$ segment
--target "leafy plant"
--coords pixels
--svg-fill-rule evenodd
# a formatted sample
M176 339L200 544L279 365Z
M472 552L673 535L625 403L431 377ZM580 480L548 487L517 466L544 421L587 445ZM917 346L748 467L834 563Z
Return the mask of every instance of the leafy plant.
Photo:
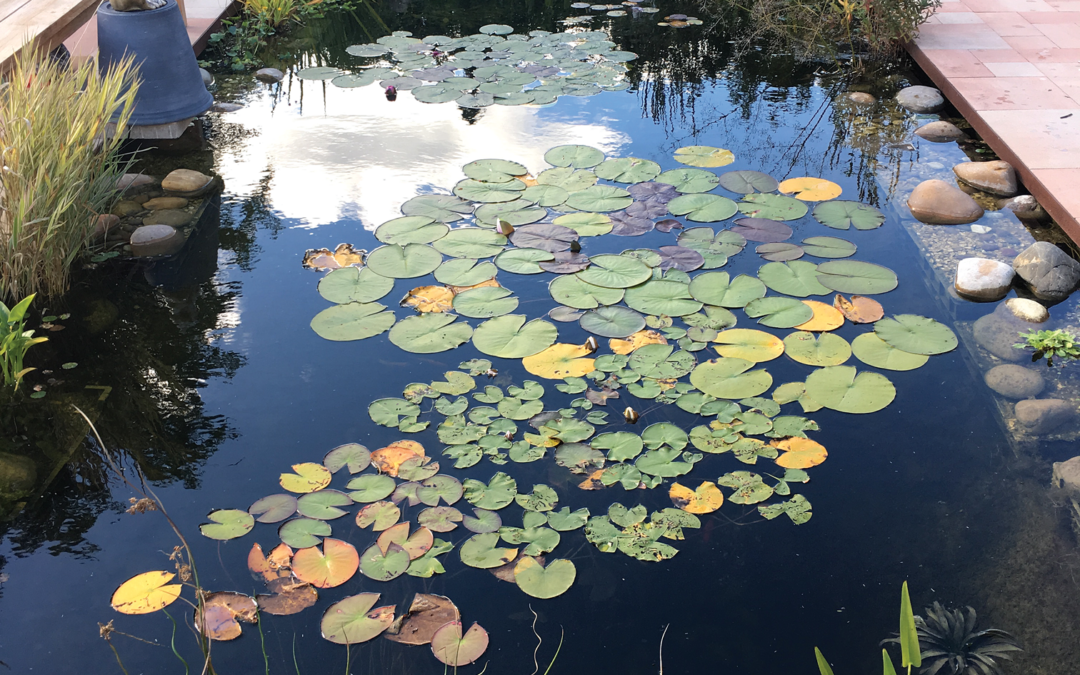
M977 616L974 608L947 610L937 601L925 609L926 617L914 616L914 620L919 648L925 660L921 672L931 675L999 675L1003 672L997 659L1012 659L1010 652L1021 651L1015 637L1005 631L994 628L976 631ZM903 636L886 642L900 642L903 648L907 643Z
M899 636L885 642L898 642L901 646L902 652L901 665L906 668L909 675L912 666L918 667L922 666L922 657L919 647L919 636L916 626L917 617L913 616L907 584L906 580L902 585ZM834 675L831 667L820 650L815 646L815 657L821 675ZM882 652L883 668L883 675L896 675L896 670L887 652L884 648Z
M22 378L35 368L23 368L23 362L26 354L30 347L48 340L44 337L33 337L34 330L25 330L25 314L35 296L29 295L10 309L4 303L0 302L0 359L0 370L2 370L5 386L17 390Z
M1045 330L1020 333L1019 337L1024 338L1025 342L1013 344L1014 348L1023 349L1030 348L1034 350L1031 361L1036 362L1045 357L1047 361L1047 366L1052 367L1054 358L1069 360L1080 359L1080 347L1075 342L1075 336L1063 330Z
M107 211L115 195L116 180L127 167L118 153L122 135L110 133L108 125L125 128L132 110L138 85L131 59L125 59L100 72L92 59L69 67L47 58L31 43L15 56L13 67L0 88L0 132L3 136L0 219L0 297L20 297L35 293L58 294L67 289L69 268L92 235L94 216Z

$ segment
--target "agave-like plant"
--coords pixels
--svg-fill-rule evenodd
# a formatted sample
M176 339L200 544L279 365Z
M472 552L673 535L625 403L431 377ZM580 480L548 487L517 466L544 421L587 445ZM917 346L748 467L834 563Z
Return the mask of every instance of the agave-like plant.
M947 610L936 600L931 607L925 608L926 617L914 616L922 660L920 671L922 675L996 675L1003 675L998 659L1012 660L1011 652L1022 650L1015 637L1005 631L998 629L975 630L977 619L975 610L969 606L963 609ZM891 643L899 643L898 637L884 641Z

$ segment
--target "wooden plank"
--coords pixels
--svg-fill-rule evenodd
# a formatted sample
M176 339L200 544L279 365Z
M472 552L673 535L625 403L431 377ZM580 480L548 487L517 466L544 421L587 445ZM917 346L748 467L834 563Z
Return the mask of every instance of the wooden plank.
M46 49L51 49L61 43L91 17L96 10L99 0L29 0L14 10L5 18L0 21L0 71L9 68L12 56L31 38L37 38L39 44Z

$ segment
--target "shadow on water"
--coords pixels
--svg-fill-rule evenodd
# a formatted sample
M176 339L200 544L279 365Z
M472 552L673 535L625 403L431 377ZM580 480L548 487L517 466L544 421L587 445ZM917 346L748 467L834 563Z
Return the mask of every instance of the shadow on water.
M113 655L97 637L95 622L116 619L117 627L160 645L114 638L131 672L181 672L166 648L172 627L164 617L120 617L107 607L115 585L139 571L170 568L163 555L176 544L156 514L124 515L127 499L67 407L72 402L86 410L125 466L142 469L193 542L206 587L258 593L243 564L252 539L273 546L274 529L265 525L245 539L217 544L194 533L213 508L240 508L277 489L278 474L297 461L317 461L329 448L353 440L377 449L398 436L367 421L366 404L480 355L471 345L432 356L404 354L381 336L362 343L327 343L309 331L309 318L325 305L314 290L320 275L300 268L301 251L344 241L369 250L379 244L370 232L412 194L451 187L466 160L494 152L535 165L548 146L579 141L670 165L674 149L696 143L732 148L739 160L730 169L760 169L778 177L819 175L842 184L846 196L892 209L896 194L878 178L917 160L900 147L914 123L903 116L877 136L856 135L856 112L833 101L850 86L865 86L883 98L905 82L905 70L892 65L869 81L852 83L831 64L798 62L780 53L734 54L724 31L658 30L653 19L596 19L622 48L639 53L628 75L632 89L535 109L487 109L463 115L454 106L424 106L405 97L390 105L375 87L346 91L294 78L298 66L352 64L344 48L398 30L457 35L493 22L555 31L570 11L567 2L417 2L386 0L315 21L269 47L288 77L277 89L253 84L249 76L219 76L218 98L246 102L244 111L208 119L209 150L183 158L183 166L215 171L227 181L216 226L206 229L181 266L104 265L79 276L70 295L47 312L73 314L32 358L65 382L47 385L48 397L0 411L4 450L36 459L37 489L0 532L0 571L11 576L0 588L0 659L16 671L111 672ZM982 621L1014 632L1028 649L1011 672L1056 673L1074 659L1079 636L1076 542L1045 489L1050 469L1044 459L1016 459L988 394L955 351L916 371L890 374L899 392L893 405L871 416L814 413L830 456L803 488L815 517L804 526L762 521L755 508L729 504L677 543L678 556L657 565L598 551L578 533L566 533L557 555L574 560L580 577L570 591L552 600L534 601L484 571L464 568L449 554L446 575L378 584L357 578L296 617L267 617L264 647L254 626L235 642L215 645L215 664L221 673L263 672L263 649L274 673L293 672L294 647L301 672L345 672L345 651L318 637L318 617L333 599L361 591L382 592L382 604L407 605L413 592L444 593L491 632L490 672L531 672L535 639L529 627L537 610L543 668L565 628L566 640L553 671L652 672L659 668L659 640L666 625L663 665L670 673L707 669L739 674L814 672L812 646L820 646L841 673L875 672L878 641L895 629L897 589L909 579L917 608L936 601L979 608ZM946 298L895 217L877 232L854 232L862 259L898 270L902 286L884 298L888 312L948 317ZM575 488L581 478L546 461L511 467L520 487L542 482L557 488L561 504L603 513L612 500L658 508L671 505L664 490L592 493ZM378 640L352 649L351 672L442 673L427 651ZM550 308L545 279L513 276L513 288L530 318ZM654 232L632 240L598 237L584 245L587 253L662 246L671 238ZM666 419L688 429L701 419L668 405L647 410L637 428ZM707 455L690 480L709 480L742 467L728 457ZM777 383L806 377L796 364L779 360L769 365ZM753 274L760 264L751 249L731 261L725 271ZM529 379L519 362L499 363L499 385ZM334 535L366 547L369 534L342 522ZM574 324L560 324L560 341L582 343L588 335ZM487 480L499 468L485 462L455 475ZM823 231L809 218L795 223L795 240ZM183 627L177 645L190 663L198 657ZM432 428L416 436L433 455L440 446ZM550 385L544 403L553 408L570 403ZM159 174L168 160L148 156L145 169ZM863 331L849 325L838 332L848 340Z

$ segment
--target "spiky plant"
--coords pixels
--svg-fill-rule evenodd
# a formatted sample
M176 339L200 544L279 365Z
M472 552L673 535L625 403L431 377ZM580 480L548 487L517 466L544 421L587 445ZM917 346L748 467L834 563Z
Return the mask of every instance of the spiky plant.
M977 615L974 609L969 606L963 609L947 610L936 600L931 607L925 608L926 617L914 616L922 660L921 675L1003 675L997 659L1012 660L1010 652L1022 651L1016 640L1009 632L997 629L976 630ZM893 638L884 642L898 643L898 638Z

